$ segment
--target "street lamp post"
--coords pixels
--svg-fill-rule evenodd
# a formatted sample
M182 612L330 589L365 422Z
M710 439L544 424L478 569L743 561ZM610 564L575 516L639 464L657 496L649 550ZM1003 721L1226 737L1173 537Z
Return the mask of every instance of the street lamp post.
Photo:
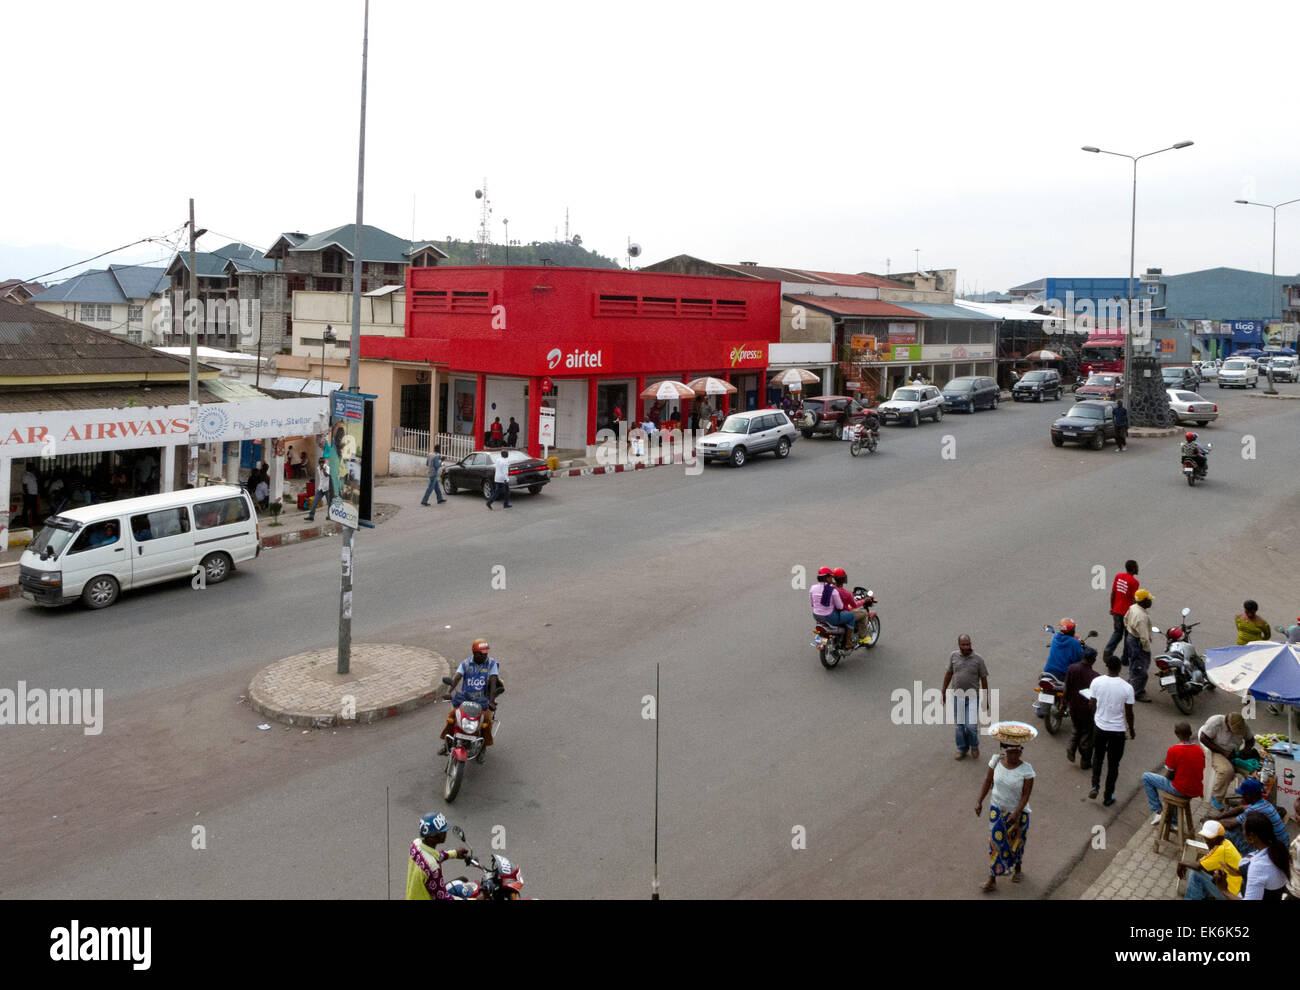
M508 267L509 264L509 250L510 242L508 234L508 219L503 219L503 224L505 228L505 262Z
M1234 202L1243 205L1254 205L1270 209L1273 215L1272 234L1272 257L1270 290L1270 323L1274 322L1277 314L1276 301L1277 297L1276 276L1276 213L1280 207L1300 202L1299 198L1273 205L1260 203L1243 199L1239 199ZM1272 387L1272 379L1270 371L1270 387Z
M320 376L320 394L325 397L324 381L325 359L325 352L326 344L336 342L338 336L333 332L332 325L327 325L321 339L322 347L321 369Z
M1178 150L1191 146L1194 142L1188 140L1146 154L1135 156L1106 150L1091 146L1082 146L1084 152L1109 154L1130 159L1133 163L1130 254L1130 272L1128 282L1128 296L1125 333L1123 387L1125 400L1130 406L1134 379L1131 347L1134 297L1133 293L1135 262L1136 196L1137 188L1137 161L1170 150Z

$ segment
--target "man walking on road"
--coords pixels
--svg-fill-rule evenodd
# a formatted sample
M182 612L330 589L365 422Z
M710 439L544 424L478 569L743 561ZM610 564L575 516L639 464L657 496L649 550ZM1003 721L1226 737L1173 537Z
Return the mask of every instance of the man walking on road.
M432 451L427 459L426 464L428 470L429 482L420 504L424 506L429 506L428 498L431 493L435 494L437 503L442 504L446 501L439 482L439 474L441 466L440 455L440 444L434 444Z
M1066 752L1067 758L1073 763L1077 751L1081 755L1080 768L1086 770L1090 769L1094 742L1094 725L1090 701L1080 693L1090 687L1098 675L1093 666L1096 654L1090 651L1084 653L1081 659L1070 665L1065 676L1065 694L1073 728L1072 736Z
M318 463L315 494L310 504L310 508L306 521L314 521L316 509L324 500L328 512L329 503L332 499L332 482L328 462L325 457L320 457Z
M1125 615L1124 623L1126 631L1124 661L1130 667L1129 682L1132 687L1136 701L1148 703L1152 700L1145 695L1148 668L1151 658L1151 627L1147 612L1152 603L1152 597L1146 589L1139 588L1134 596L1134 602Z
M1115 803L1114 790L1125 745L1125 727L1128 739L1135 739L1133 702L1134 694L1132 687L1119 676L1121 665L1119 660L1113 656L1107 660L1107 674L1096 678L1091 685L1092 696L1091 706L1095 728L1092 762L1092 786L1088 797L1095 799L1099 791L1103 761L1107 762L1107 769L1103 805L1109 807Z
M1115 648L1123 643L1125 629L1124 617L1133 603L1135 594L1139 588L1138 577L1138 563L1132 559L1125 561L1125 570L1116 575L1112 584L1111 613L1113 625L1113 632L1102 652L1103 662L1115 653Z
M954 709L956 732L957 760L964 759L969 751L975 759L979 759L979 698L983 698L983 706L987 712L988 673L983 657L973 652L970 635L962 634L958 641L959 649L950 655L941 690L945 713L947 709L947 694L950 683L954 692ZM979 687L983 689L983 696L978 693Z
M503 450L494 466L494 490L492 495L486 502L487 508L491 511L493 502L498 498L504 498L504 508L511 508L509 486L509 470L508 451Z
M1129 422L1127 410L1121 398L1117 401L1113 412L1115 429L1116 452L1123 452L1126 448Z

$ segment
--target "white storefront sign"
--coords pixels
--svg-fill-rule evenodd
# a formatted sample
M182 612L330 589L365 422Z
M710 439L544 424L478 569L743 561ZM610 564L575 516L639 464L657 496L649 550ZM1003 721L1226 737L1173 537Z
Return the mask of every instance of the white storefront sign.
M183 445L188 443L190 416L188 404L156 407L44 411L0 414L0 457L15 458L58 456L64 454ZM327 412L326 399L319 397L292 399L269 399L201 404L197 421L197 442L210 443L314 434L324 432Z
M539 411L539 443L545 446L553 446L555 442L555 409L548 407L542 407Z
M994 357L994 346L990 344L936 344L921 346L921 361L958 361L989 360Z

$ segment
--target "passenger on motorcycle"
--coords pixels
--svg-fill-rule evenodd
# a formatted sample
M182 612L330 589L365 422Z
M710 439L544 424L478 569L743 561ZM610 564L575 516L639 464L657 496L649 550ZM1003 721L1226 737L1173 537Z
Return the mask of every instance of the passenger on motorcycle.
M853 612L842 609L840 596L833 581L833 571L828 567L820 567L817 577L818 583L810 588L810 602L815 619L830 624L852 628L856 624Z
M1044 674L1053 676L1063 683L1070 665L1082 659L1083 655L1082 645L1074 635L1076 624L1070 618L1063 618L1053 636L1046 665L1044 669ZM1035 704L1035 712L1042 718L1048 706L1040 702Z
M446 840L448 827L446 817L439 813L430 813L421 818L419 837L412 842L409 854L406 891L406 899L453 900L443 880L439 865L448 859L467 859L471 852L466 848L444 851L434 848Z
M472 645L472 656L462 661L453 675L451 689L451 707L441 736L443 741L438 755L445 755L451 738L455 731L455 709L465 701L476 702L483 706L482 731L485 745L490 747L493 743L492 734L492 714L495 710L499 679L499 663L489 656L489 643L483 639L476 639ZM463 681L465 689L458 691L457 686Z
M868 616L868 610L858 606L851 589L846 587L847 575L843 568L835 568L832 574L837 593L840 598L842 610L850 612L853 617L857 635L860 643L865 639Z
M1198 472L1205 473L1207 466L1207 449L1202 447L1197 443L1198 437L1197 433L1189 431L1185 435L1185 441L1181 448L1181 456L1185 459L1189 458L1194 460Z

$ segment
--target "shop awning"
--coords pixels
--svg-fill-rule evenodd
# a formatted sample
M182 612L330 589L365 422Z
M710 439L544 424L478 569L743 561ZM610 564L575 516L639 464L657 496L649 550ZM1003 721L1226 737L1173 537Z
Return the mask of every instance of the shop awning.
M783 298L795 304L804 305L833 315L859 317L877 317L915 319L923 315L915 307L907 308L880 300L847 298L832 296L810 295L787 295Z

